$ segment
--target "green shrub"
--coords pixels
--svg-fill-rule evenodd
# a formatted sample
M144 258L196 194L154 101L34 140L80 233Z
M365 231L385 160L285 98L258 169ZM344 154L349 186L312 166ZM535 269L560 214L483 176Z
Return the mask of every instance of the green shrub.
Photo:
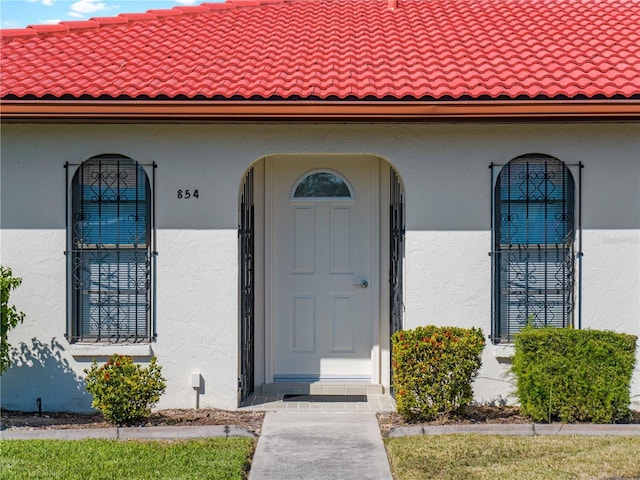
M0 266L0 320L1 324L0 335L0 374L6 370L10 364L10 359L9 355L10 345L8 342L8 332L24 321L24 313L17 310L15 306L9 306L9 302L10 292L20 286L22 279L13 277L11 268Z
M630 384L635 360L636 336L606 331L544 328L540 329L526 329L517 335L515 341L515 353L512 370L516 377L517 394L523 414L538 422L546 421L612 423L623 420L627 416L630 402Z
M471 328L425 326L410 330L397 331L392 337L392 359L393 383L398 413L410 420L433 420L439 415L458 412L473 399L471 382L476 377L481 364L481 356L485 343L482 330Z
M158 402L166 387L165 380L161 374L161 366L157 365L155 356L152 358L148 367L144 368L134 363L131 357L114 354L105 364L100 366L94 361L90 368L85 370L86 375L87 391L93 395L92 406L101 411L106 419L117 425L131 425L142 420L150 415L152 407Z

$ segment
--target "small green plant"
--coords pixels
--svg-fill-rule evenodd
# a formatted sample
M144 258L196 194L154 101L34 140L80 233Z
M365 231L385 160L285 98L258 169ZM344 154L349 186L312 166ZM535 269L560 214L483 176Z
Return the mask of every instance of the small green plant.
M392 337L392 359L393 383L398 413L411 420L432 420L440 415L458 412L473 399L472 382L476 376L481 365L481 357L485 342L481 329L471 328L425 326L410 330L397 331Z
M100 410L106 419L117 425L131 425L141 421L149 416L154 405L158 402L166 387L165 379L161 376L161 367L157 363L155 357L151 358L150 365L146 368L134 363L131 357L115 354L103 365L99 365L94 361L89 369L85 369L87 391L93 395L92 407Z
M558 420L569 423L576 422L615 423L627 418L630 401L630 384L635 361L636 336L607 331L546 328L522 330L515 338L515 352L512 369L516 377L516 392L523 414L537 422L547 422Z
M4 372L10 365L10 359L9 355L10 345L8 342L8 332L24 321L24 313L17 310L15 306L9 306L9 302L10 292L21 285L22 279L14 277L11 268L0 266L0 315L1 319L0 342L0 374Z

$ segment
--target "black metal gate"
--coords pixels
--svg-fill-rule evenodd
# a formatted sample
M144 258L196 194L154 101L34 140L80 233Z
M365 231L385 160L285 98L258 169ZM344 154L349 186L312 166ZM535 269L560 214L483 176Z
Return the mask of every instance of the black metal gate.
M404 251L405 229L404 206L404 191L399 178L394 168L390 166L390 206L389 215L390 229L390 267L389 271L390 293L390 335L403 328L403 314L404 310L403 299L403 267Z
M239 236L240 250L240 351L241 358L239 385L241 402L254 392L254 333L255 311L255 278L254 231L255 225L253 181L254 172L252 167L246 174L242 187L239 215L240 219L238 232Z
M390 291L390 335L403 328L403 268L404 246L405 227L404 220L404 191L397 174L391 166L390 171L390 269L389 273Z

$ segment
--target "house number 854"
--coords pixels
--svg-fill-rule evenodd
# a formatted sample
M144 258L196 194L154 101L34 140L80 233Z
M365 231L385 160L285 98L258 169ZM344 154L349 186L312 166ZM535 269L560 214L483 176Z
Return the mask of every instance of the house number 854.
M177 190L177 198L180 199L188 199L192 198L197 199L199 198L199 193L198 189L191 190L191 189L181 189Z

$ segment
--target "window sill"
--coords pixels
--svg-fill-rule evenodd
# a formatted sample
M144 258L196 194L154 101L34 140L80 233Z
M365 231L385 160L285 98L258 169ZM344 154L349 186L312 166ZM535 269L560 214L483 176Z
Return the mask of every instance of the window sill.
M151 344L97 344L75 343L70 345L68 350L71 355L75 357L108 357L114 354L118 354L136 357L148 357L152 356Z
M494 356L499 360L511 360L514 356L515 352L515 348L513 344L500 344L498 345L494 345Z

